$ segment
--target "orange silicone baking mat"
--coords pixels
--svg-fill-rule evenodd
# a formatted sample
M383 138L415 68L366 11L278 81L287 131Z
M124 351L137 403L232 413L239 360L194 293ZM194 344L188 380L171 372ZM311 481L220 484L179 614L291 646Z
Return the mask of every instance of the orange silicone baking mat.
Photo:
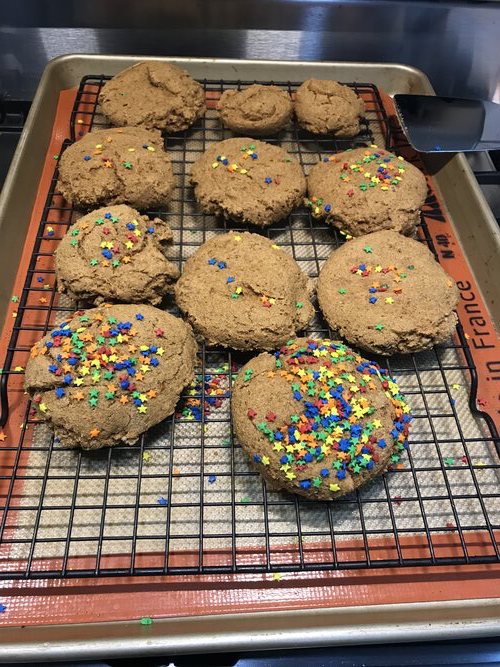
M245 463L228 428L229 385L242 359L237 356L204 349L198 382L185 395L174 418L131 452L121 448L89 457L62 449L30 411L21 383L30 344L73 307L55 293L52 252L75 214L57 194L54 170L65 139L104 124L95 100L103 77L86 77L79 89L61 93L52 137L2 339L0 356L12 355L1 379L8 378L9 418L2 432L0 573L12 572L19 580L5 578L0 601L6 608L0 619L5 623L54 623L274 609L489 597L498 574L498 463L492 429L499 409L490 374L498 355L498 341L475 283L431 182L420 233L458 284L462 295L459 311L461 325L450 344L420 355L393 360L391 369L405 386L415 417L417 435L410 442L410 455L371 489L325 510L267 491ZM166 141L178 180L178 196L164 215L174 230L175 242L171 258L181 264L202 241L225 228L197 212L186 178L188 167L210 142L225 138L213 107L223 88L238 86L241 82L205 82L209 111L199 127ZM312 277L341 237L300 211L270 233ZM357 84L357 93L364 97L368 115L358 142L384 142L391 135L403 156L413 160L393 121L391 102L371 85ZM294 131L281 137L281 145L298 154L305 169L332 151L348 148L349 142L319 142ZM470 402L485 415L471 414ZM321 332L323 324L315 322L313 332ZM156 575L164 568L171 576Z

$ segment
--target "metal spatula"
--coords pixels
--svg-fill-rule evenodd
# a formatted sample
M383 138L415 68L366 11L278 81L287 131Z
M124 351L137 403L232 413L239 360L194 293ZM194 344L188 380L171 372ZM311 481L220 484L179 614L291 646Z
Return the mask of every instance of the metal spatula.
M403 129L410 144L418 151L427 153L440 152L483 151L500 149L500 105L489 101L463 98L402 94L395 94L394 99L397 112Z

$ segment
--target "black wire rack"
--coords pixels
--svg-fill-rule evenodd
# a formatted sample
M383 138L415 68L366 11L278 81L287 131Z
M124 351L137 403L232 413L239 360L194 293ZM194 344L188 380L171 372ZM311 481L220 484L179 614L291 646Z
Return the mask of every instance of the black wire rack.
M77 306L56 294L53 253L76 214L57 192L58 156L17 310L0 382L1 422L19 425L17 441L0 442L0 579L22 579L173 574L270 573L424 565L450 565L500 562L498 434L490 417L476 410L477 372L460 323L453 341L419 354L392 357L382 362L396 376L414 414L408 453L403 462L356 492L331 503L317 503L271 490L249 466L233 436L229 409L231 386L239 367L249 359L248 355L202 346L196 380L185 392L174 415L141 437L138 445L88 452L64 448L37 417L22 389L22 377L31 345ZM180 265L211 235L239 227L199 212L188 181L190 166L212 142L232 136L220 124L211 108L189 131L165 137L177 181L175 196L167 210L146 212L169 221L175 239L169 258ZM294 126L267 140L278 144L297 157L305 171L327 154L376 141L393 150L403 150L404 136L390 123L376 87L371 84L348 84L365 100L366 116L359 135L350 141L316 137ZM260 231L288 250L310 277L315 277L331 251L345 241L343 235L311 217L307 209L298 209L282 222ZM71 116L69 135L61 150L89 130L107 126L99 109L98 94L107 76L83 77ZM255 81L204 80L209 108L226 88L241 88ZM434 251L425 220L444 217L431 191L422 214L421 239ZM307 334L330 336L326 324L318 314ZM299 83L271 82L293 92ZM171 302L164 307L177 313Z

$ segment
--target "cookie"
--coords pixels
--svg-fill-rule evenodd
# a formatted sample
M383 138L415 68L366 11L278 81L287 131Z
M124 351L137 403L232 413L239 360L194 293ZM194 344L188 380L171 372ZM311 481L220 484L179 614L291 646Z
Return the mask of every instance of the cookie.
M97 304L106 301L119 301L127 303L140 303L147 302L158 304L171 288L179 273L177 267L164 257L162 244L172 241L173 235L167 223L158 218L152 220L126 205L118 205L107 208L97 209L79 219L68 231L61 241L55 253L55 268L59 291L76 300L92 301Z
M410 410L395 381L375 363L364 359L343 344L330 341L301 338L289 342L274 354L263 353L250 361L239 372L232 394L232 419L236 436L255 467L274 489L282 489L315 500L333 500L351 492L386 470L389 465L397 462L406 447L410 421Z
M93 131L66 149L60 158L58 190L68 202L80 208L87 208L120 203L126 203L141 210L163 206L170 200L174 185L172 165L163 148L163 141L159 133L145 130L141 128L129 127Z
M99 96L99 101L102 111L112 124L118 126L139 126L149 129L156 129L169 132L178 132L186 129L205 113L206 109L203 86L194 80L188 72L172 64L158 61L149 61L137 64L122 71L105 84Z
M243 233L230 233L215 236L202 245L187 261L182 274L175 287L175 299L195 330L210 344L216 344L243 350L270 349L284 342L308 324L314 313L308 294L308 279L291 256L267 239L257 234Z
M348 242L332 253L322 268L318 280L318 299L320 307L331 328L351 344L374 353L385 355L420 351L449 338L456 324L455 309L459 296L457 287L424 244L391 231L380 231Z
M369 148L360 148L339 153L326 158L312 168L307 180L308 186L308 198L305 203L311 209L313 216L323 219L355 237L384 229L389 229L408 235L414 231L420 220L420 209L426 200L427 188L425 176L420 170L409 163L401 156L397 156L385 150L373 146Z
M142 433L173 413L181 392L193 378L197 347L190 327L180 319L148 305L112 305L107 304L94 309L79 311L55 328L31 348L31 357L26 368L25 385L40 416L49 422L64 446L96 449L121 443L134 444Z
M191 176L195 197L200 204L204 212L223 216L241 223L247 223L262 227L269 225L288 216L294 207L300 205L305 188L305 178L298 162L279 147L261 141L248 138L233 138L211 145L203 155L193 165Z
M237 133L253 136L269 135L277 132L284 128L289 122L292 114L292 105L290 97L287 92L276 86L254 84L243 90L226 90L222 95L217 105L217 109L224 126Z
M298 123L303 128L314 134L332 134L338 137L352 137L358 134L360 130L360 120L363 116L365 110L363 100L356 95L352 89L335 81L314 79L308 79L298 88L295 95L294 108Z

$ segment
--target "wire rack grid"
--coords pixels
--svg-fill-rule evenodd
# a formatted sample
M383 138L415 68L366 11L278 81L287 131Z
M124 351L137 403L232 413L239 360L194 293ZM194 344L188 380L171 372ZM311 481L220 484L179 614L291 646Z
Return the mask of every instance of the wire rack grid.
M497 435L491 422L473 413L477 374L460 324L453 340L423 353L379 360L396 377L411 406L414 418L407 458L384 475L350 495L330 503L316 503L271 490L249 466L231 430L230 393L235 374L250 355L201 346L196 380L185 392L174 415L143 435L135 447L122 446L90 453L63 447L39 418L15 382L23 372L31 345L77 306L56 292L52 252L78 214L57 193L58 170L56 165L18 307L1 379L2 424L8 416L20 425L17 442L0 442L0 578L50 578L169 574L260 573L496 562L500 561ZM254 81L204 81L208 113L186 132L166 137L165 144L173 163L178 188L167 210L146 212L168 220L175 237L168 257L181 266L208 237L231 229L245 229L199 212L188 182L191 165L211 143L232 136L221 125L213 106L225 88L241 88ZM365 101L366 115L359 135L351 141L315 137L294 125L269 139L296 156L306 171L327 154L375 142L395 150L404 150L402 135L392 127L375 85L349 84ZM303 270L314 279L331 251L345 241L343 235L312 218L306 209L297 210L280 223L261 231L292 254ZM99 111L98 96L107 76L87 76L82 79L71 116L70 135L61 150L89 130L108 126ZM421 240L433 248L425 219L444 215L431 191L422 215ZM307 334L326 337L332 334L318 313ZM298 83L275 82L293 94ZM164 306L177 314L173 303Z

